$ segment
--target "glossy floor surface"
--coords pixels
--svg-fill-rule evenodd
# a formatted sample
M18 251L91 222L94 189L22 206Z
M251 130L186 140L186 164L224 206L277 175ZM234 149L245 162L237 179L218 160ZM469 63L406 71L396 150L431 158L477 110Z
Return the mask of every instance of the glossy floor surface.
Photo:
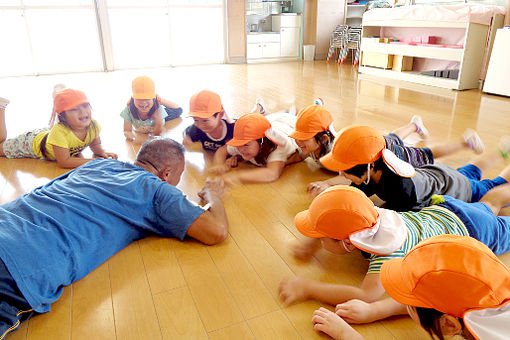
M51 312L35 317L11 334L8 339L257 339L305 339L328 338L312 330L311 314L320 304L314 300L283 307L278 297L277 286L282 279L298 275L314 280L359 285L368 266L359 253L335 257L322 249L310 263L298 262L291 254L291 245L302 237L293 224L294 214L308 207L310 200L305 190L309 182L328 178L332 175L306 161L286 167L280 180L270 184L243 185L229 189L224 198L230 224L230 235L222 245L207 247L191 240L183 242L153 237L133 243L83 279L66 288L60 300L53 305ZM459 92L431 87L390 81L358 75L350 65L339 66L318 61L269 64L204 66L0 79L0 96L11 99L6 116L9 136L46 125L50 117L52 86L58 82L82 90L88 95L93 108L93 116L102 126L101 136L105 150L117 152L122 161L133 161L144 135L134 142L126 142L122 133L122 121L119 115L130 96L130 82L136 75L147 74L155 80L157 93L182 105L186 113L190 96L203 88L220 93L225 108L231 116L237 117L251 109L257 97L263 96L269 111L285 109L293 102L299 108L312 103L314 97L321 97L334 117L336 130L348 124L369 124L386 133L408 122L413 114L421 115L431 134L430 143L458 140L466 127L478 130L488 150L495 150L501 135L510 133L510 99L484 94L477 90ZM54 163L36 160L8 160L3 157L0 161L0 202L5 203L65 172ZM367 339L428 339L427 335L407 317L399 317L356 327ZM197 145L188 149L186 169L179 187L193 199L209 174L206 170L211 158ZM191 123L190 117L168 122L164 135L180 140L183 129ZM475 157L471 151L463 151L438 161L453 166L463 165ZM497 175L500 168L489 172L487 176ZM500 257L509 265L509 254Z

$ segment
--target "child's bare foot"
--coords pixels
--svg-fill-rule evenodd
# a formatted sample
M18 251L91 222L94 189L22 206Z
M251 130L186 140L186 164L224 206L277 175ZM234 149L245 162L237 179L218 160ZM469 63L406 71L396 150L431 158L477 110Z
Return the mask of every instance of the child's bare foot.
M363 339L363 337L358 333L346 322L342 318L336 314L323 307L313 312L312 322L314 325L314 330L323 332L327 334L336 340L351 339Z
M307 285L308 281L300 277L293 277L295 278L286 279L281 281L278 288L280 297L284 305L288 305L295 302L307 299L308 294L307 293Z
M298 240L292 247L292 252L295 258L299 260L307 262L310 261L317 251L321 248L321 244L320 239L312 238L307 238L302 240Z

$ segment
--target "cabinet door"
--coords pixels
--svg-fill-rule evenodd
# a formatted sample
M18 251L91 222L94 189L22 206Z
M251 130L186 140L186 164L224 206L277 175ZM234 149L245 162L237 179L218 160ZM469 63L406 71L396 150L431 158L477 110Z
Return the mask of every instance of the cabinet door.
M300 28L296 27L282 27L280 32L281 38L281 57L297 57L299 54L299 40Z
M262 43L248 43L247 46L247 59L257 58L261 58L262 56L263 46L262 48Z
M262 56L266 58L279 57L280 57L280 43L270 42L264 42L263 45Z

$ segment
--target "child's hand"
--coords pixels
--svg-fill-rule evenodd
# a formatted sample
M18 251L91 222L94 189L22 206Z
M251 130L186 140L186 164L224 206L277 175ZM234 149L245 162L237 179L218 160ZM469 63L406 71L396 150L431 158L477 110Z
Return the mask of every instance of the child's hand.
M316 181L318 182L313 182L309 184L307 188L307 192L309 193L310 199L312 199L316 197L318 195L325 190L330 187L330 185L323 181Z
M118 155L114 153L109 152L105 152L104 157L104 158L109 159L107 158L118 159Z
M131 131L124 131L124 135L126 139L126 140L133 141L135 140L135 136L133 132Z
M354 330L351 326L340 317L334 313L323 307L313 312L312 322L314 326L314 330L323 332L327 334L336 340L349 339L363 339L361 335Z
M307 262L311 260L315 253L321 248L321 244L320 239L316 238L307 238L303 240L299 240L294 244L292 248L292 252L295 258L299 259L299 260Z
M363 323L368 323L372 322L376 320L372 315L372 309L371 304L361 300L356 299L352 299L336 306L336 314L340 316L349 323L356 323L354 324Z
M304 279L300 277L293 278L287 279L281 281L278 288L279 294L282 301L284 305L288 305L295 302L307 299L308 296L307 291L307 284L308 282Z
M238 166L238 160L237 156L233 156L229 158L228 158L225 163L230 168L234 168Z

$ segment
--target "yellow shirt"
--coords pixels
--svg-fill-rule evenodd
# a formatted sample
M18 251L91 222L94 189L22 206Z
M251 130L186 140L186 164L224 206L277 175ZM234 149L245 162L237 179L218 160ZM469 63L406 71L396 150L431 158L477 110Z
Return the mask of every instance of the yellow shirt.
M35 155L41 159L43 156L40 147L42 139L48 134L46 142L46 151L47 155L46 159L51 160L55 160L53 146L57 146L62 148L69 149L71 158L80 155L78 154L93 142L99 135L101 128L97 121L93 120L89 126L86 137L82 142L72 131L71 129L60 123L55 125L51 130L42 132L35 137L32 145Z

